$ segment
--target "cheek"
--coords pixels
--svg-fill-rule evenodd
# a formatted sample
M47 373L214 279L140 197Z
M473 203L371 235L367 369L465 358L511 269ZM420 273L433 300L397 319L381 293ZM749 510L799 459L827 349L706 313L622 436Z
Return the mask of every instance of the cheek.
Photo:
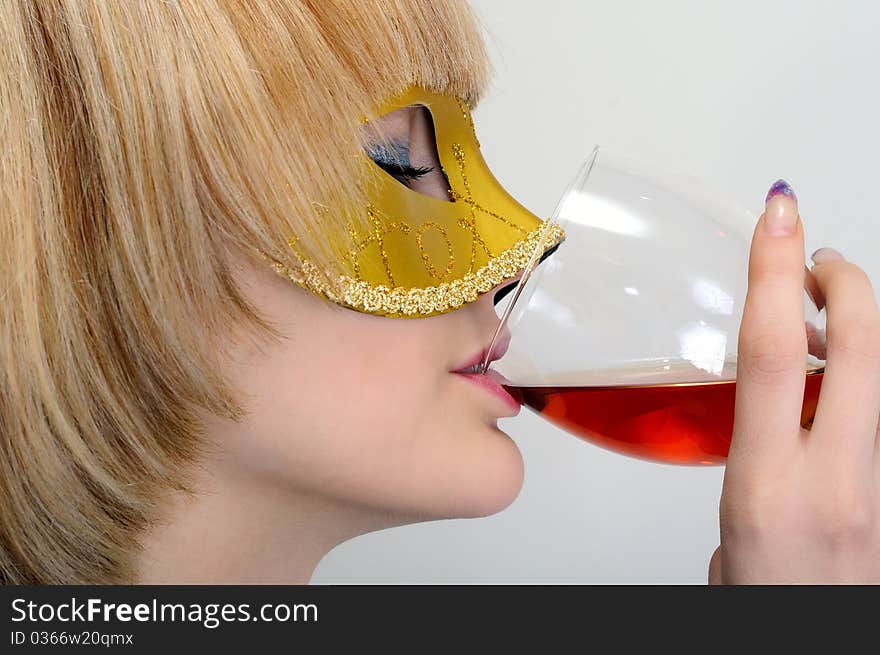
M334 495L349 495L357 491L370 491L365 481L379 478L411 454L413 438L420 430L438 393L438 376L424 373L437 367L413 349L405 352L400 343L386 342L381 345L364 330L339 334L329 325L313 334L300 336L297 343L310 343L309 349L296 348L294 344L263 354L237 383L250 395L249 414L242 426L247 434L246 443L240 440L235 457L262 477L281 478L285 483Z
M447 357L424 344L443 343L432 334L389 334L386 329L374 333L367 329L338 331L328 325L305 338L310 349L295 348L292 342L285 347L265 354L240 383L252 396L244 437L235 434L233 462L265 480L291 488L412 516L441 518L489 515L504 508L517 496L522 483L523 463L516 445L486 415L485 407L444 369Z
M523 462L516 444L485 415L485 407L444 372L431 373L414 358L411 366L348 368L313 398L312 407L324 407L323 418L304 417L304 421L314 421L313 442L300 451L294 466L287 473L301 482L307 481L313 490L348 501L366 504L387 511L425 518L473 517L490 515L507 507L519 493L523 478Z

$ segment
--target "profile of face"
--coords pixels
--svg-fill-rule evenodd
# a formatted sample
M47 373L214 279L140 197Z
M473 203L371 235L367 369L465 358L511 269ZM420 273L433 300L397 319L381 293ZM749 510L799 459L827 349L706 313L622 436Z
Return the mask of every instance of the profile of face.
M515 443L497 427L498 418L515 415L518 409L454 371L469 366L488 344L499 322L493 304L498 293L518 278L509 278L474 302L444 314L419 318L391 318L358 312L335 305L280 277L272 270L231 254L234 274L246 298L285 336L281 341L236 340L229 373L249 415L237 423L213 416L205 418L227 471L241 479L403 517L402 522L435 518L487 516L510 505L522 486L523 462ZM437 156L430 113L420 105L395 110L364 129L380 126L385 139L376 139L366 150L378 166L414 190L446 200L448 187Z

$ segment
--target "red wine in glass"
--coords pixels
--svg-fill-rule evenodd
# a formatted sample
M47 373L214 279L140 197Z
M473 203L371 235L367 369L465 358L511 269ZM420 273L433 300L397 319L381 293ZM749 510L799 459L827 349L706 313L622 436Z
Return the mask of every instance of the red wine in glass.
M545 419L570 432L601 447L634 457L671 464L696 465L723 464L728 453L733 429L736 380L706 382L638 385L586 386L506 386L509 392ZM804 397L800 422L802 427L809 428L814 418L824 372L823 368L807 372L805 379Z

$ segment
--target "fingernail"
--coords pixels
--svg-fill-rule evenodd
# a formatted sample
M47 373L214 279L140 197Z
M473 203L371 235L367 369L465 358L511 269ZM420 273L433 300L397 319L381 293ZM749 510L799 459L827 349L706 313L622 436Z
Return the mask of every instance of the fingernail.
M811 256L812 261L817 264L845 260L841 253L834 249L829 247L824 247L815 251Z
M765 226L767 233L773 236L788 236L795 233L798 216L797 198L791 186L782 178L772 184L765 199Z

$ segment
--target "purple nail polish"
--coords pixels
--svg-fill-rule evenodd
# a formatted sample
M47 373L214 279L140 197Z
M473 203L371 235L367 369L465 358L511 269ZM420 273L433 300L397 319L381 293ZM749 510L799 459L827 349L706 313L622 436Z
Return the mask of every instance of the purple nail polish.
M791 186L783 179L779 179L772 184L765 199L765 203L777 195L782 194L790 197L796 201L797 198Z
M812 261L816 264L844 260L843 255L835 249L827 247L822 247L815 251L811 256Z

